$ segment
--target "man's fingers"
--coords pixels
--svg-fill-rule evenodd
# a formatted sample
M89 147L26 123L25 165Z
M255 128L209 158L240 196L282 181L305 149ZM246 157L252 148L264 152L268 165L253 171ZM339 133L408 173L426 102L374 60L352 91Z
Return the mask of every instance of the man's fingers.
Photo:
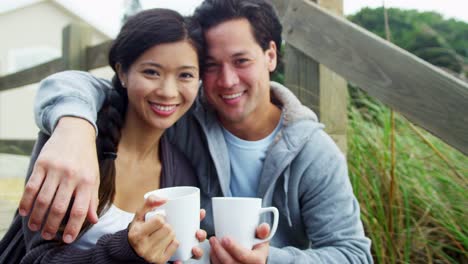
M216 253L214 251L210 251L210 262L213 264L221 264L221 263L217 256L216 257Z
M262 239L264 239L268 237L270 232L270 227L267 223L263 223L257 227L256 230L256 234L257 238Z
M247 263L251 262L254 258L255 257L253 254L252 250L246 248L237 243L232 239L228 237L224 237L221 241L222 246L229 256L233 258L242 263ZM223 261L223 259L220 260Z
M73 186L70 186L67 181L61 183L58 190L56 194L52 205L48 214L47 219L42 231L42 235L44 239L49 240L55 237L55 235L65 215L68 208L73 191Z
M20 201L19 208L19 214L24 217L29 214L33 206L36 197L40 190L42 184L44 180L46 171L40 166L36 165L26 185L22 196Z
M98 209L99 201L99 192L98 194L99 188L99 184L96 184L94 188L93 187L92 198L90 201L90 203L87 214L87 219L90 223L95 224L98 222L97 207Z
M210 240L210 244L213 251L214 249L217 258L220 262L221 263L233 263L235 260L230 254L223 246L219 240L215 237L212 237Z
M91 195L89 187L78 187L75 192L75 197L72 208L70 213L70 217L65 228L63 236L63 241L66 243L72 243L75 239L81 229L87 215L88 208Z
M34 203L34 207L31 213L28 226L33 231L37 231L41 228L44 218L49 207L55 195L58 185L58 177L50 173L46 178L36 199Z
M218 256L218 251L222 248L219 242L216 237L213 237L209 240L211 248L210 253L210 259L212 264L219 264L223 263L219 257Z

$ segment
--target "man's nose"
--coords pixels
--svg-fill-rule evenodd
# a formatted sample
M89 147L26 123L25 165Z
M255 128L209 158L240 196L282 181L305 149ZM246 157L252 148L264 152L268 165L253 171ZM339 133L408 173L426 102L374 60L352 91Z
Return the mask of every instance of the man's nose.
M231 66L225 65L225 67L224 65L219 73L218 80L218 86L226 88L230 88L237 84L238 84L239 80L237 73Z

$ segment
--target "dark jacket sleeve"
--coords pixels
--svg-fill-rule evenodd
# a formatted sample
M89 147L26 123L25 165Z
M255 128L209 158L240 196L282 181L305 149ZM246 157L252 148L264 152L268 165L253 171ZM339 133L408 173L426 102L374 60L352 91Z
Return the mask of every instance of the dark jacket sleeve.
M92 249L84 250L80 249L72 245L68 245L56 240L49 241L42 239L40 232L32 232L27 226L29 217L21 217L17 214L7 233L9 237L15 239L8 241L2 240L2 247L10 248L10 253L4 252L0 256L1 263L105 263L148 263L136 254L128 242L128 229L122 230L114 234L103 235ZM48 137L44 134L40 132L31 157L26 181L30 176L38 155L44 144L48 141ZM19 248L15 251L13 247Z

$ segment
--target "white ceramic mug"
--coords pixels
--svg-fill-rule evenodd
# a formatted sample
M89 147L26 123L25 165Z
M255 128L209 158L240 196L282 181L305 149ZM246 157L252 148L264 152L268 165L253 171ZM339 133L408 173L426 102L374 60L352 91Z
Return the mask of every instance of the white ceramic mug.
M156 215L163 215L174 231L176 237L179 242L179 246L175 254L171 257L170 261L182 260L183 261L190 259L192 256L192 248L200 243L196 238L196 232L200 227L200 191L197 187L182 186L174 187L160 189L146 193L144 196L145 200L150 195L154 195L162 198L166 198L168 202L152 211L147 213L145 217L145 221L150 218Z
M278 225L279 215L278 210L274 207L261 208L262 199L258 198L236 197L213 197L212 202L213 214L215 230L215 234L218 239L228 236L234 239L236 242L249 249L258 244L270 240L274 235ZM270 234L266 239L256 239L256 229L259 225L260 215L268 212L273 213L274 218Z

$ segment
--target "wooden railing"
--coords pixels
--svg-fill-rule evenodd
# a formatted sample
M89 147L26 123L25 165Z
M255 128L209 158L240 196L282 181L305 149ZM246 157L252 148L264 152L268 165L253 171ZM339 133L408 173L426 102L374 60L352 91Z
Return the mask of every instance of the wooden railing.
M96 46L90 46L91 27L81 24L72 24L64 28L62 39L62 57L25 70L20 71L6 76L0 77L0 92L6 90L15 88L30 84L36 83L48 76L54 73L65 70L82 70L86 71L102 67L108 65L107 60L107 54L111 44L111 40Z
M326 11L312 1L304 0L274 0L275 5L286 7L282 21L284 40L290 45L308 57L326 66L386 104L399 112L415 124L427 130L463 153L468 155L468 84L450 75L406 51L386 41L366 30L341 17Z
M271 0L282 11L283 35L287 44L286 55L286 85L297 94L304 103L314 109L325 122L333 137L335 127L341 131L346 121L346 100L334 100L337 95L347 91L335 92L333 84L326 87L321 84L322 79L335 80L340 78L332 74L326 74L319 64L325 66L401 113L411 121L427 130L462 152L468 155L468 85L411 54L337 15L330 13L310 0ZM89 48L90 30L80 25L71 25L64 29L63 40L63 57L23 71L0 77L0 91L35 83L55 72L70 69L83 70L87 71L107 65L107 52L110 46L110 41ZM341 109L337 115L326 116L336 108ZM341 138L335 137L339 144Z

